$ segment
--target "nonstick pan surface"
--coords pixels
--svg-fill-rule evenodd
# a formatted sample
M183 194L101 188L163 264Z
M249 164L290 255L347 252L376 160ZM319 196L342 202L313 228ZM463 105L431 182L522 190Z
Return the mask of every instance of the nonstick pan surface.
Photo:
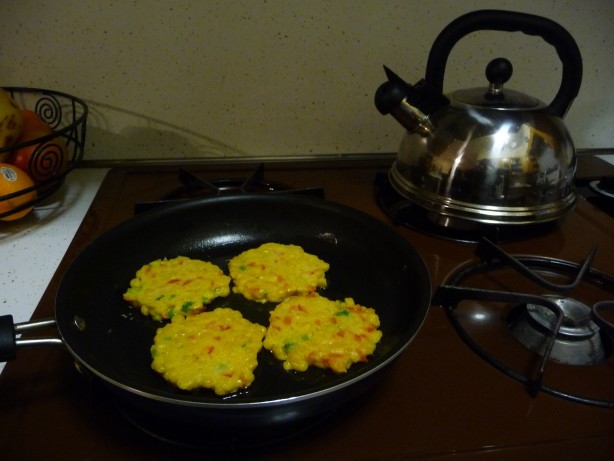
M215 409L279 405L343 391L382 369L404 350L417 333L427 314L431 292L429 275L421 258L414 248L388 225L362 212L316 198L286 195L264 194L213 197L165 207L136 216L101 236L77 257L60 284L56 300L56 318L60 334L68 349L80 363L116 390L166 404ZM174 387L151 369L150 347L156 331L162 324L142 315L121 298L138 268L150 261L182 255L212 261L228 273L228 260L243 251L266 242L296 244L329 263L328 288L319 291L321 295L334 299L353 298L357 303L375 308L381 320L382 339L370 361L353 365L346 374L338 375L328 370L312 368L305 372L286 372L270 352L263 349L259 355L254 383L247 389L222 399L206 389L187 392ZM250 302L235 293L226 298L217 299L209 308L231 307L241 311L244 317L267 327L269 314L275 305Z

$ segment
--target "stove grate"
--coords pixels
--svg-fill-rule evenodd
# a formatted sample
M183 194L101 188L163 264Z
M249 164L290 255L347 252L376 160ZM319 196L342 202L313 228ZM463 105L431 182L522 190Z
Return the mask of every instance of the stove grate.
M432 302L443 307L451 323L461 338L483 359L509 376L524 384L532 397L542 392L569 400L599 407L614 408L614 398L596 398L566 391L543 383L547 367L553 360L562 363L557 354L552 354L556 345L561 350L558 339L569 335L570 314L563 309L561 299L575 306L579 303L572 299L558 296L509 291L494 290L466 285L467 280L477 274L487 274L501 267L511 268L532 283L557 293L568 293L581 283L587 283L604 288L610 293L614 292L614 278L589 267L596 251L593 247L585 260L580 264L553 258L534 256L511 256L492 243L484 239L476 248L476 253L482 261L471 261L457 268L436 291ZM546 321L548 327L544 334L539 350L532 350L540 355L539 364L535 372L520 372L490 352L468 332L456 310L461 301L471 301L497 303L514 306L512 310L517 312L520 306L527 307L531 306L546 313L550 320ZM594 332L603 346L602 357L590 357L587 362L594 363L603 362L611 358L613 327L601 314L607 310L614 309L614 301L601 301L594 304L592 308L587 308L589 318L580 318L582 326ZM568 275L572 282L560 284L551 283L539 274L540 271ZM603 369L612 368L606 362Z
M323 187L296 188L277 182L270 182L264 179L264 164L260 163L247 177L205 179L183 168L179 168L178 175L179 187L163 195L159 200L135 203L134 213L137 214L166 205L184 203L192 200L209 198L222 195L241 194L287 193L320 198L325 198Z

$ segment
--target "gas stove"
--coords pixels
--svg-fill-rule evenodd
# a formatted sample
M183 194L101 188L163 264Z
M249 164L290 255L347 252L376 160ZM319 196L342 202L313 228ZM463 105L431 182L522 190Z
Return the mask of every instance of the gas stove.
M150 459L217 459L220 455L258 459L337 459L341 460L518 458L607 459L614 454L614 380L610 308L607 302L614 299L613 218L582 198L562 223L518 238L493 240L478 238L452 239L397 222L380 205L381 176L390 169L391 158L342 160L252 163L119 167L110 170L34 314L34 318L52 317L55 294L64 272L83 249L105 231L150 207L165 206L168 200L187 200L193 194L243 193L255 187L259 193L307 192L363 211L391 226L417 249L429 269L435 297L420 333L371 390L334 414L273 438L266 446L233 446L212 449L193 427L167 431L160 422L151 423L117 405L95 380L75 370L70 355L62 349L20 349L17 361L8 363L0 379L0 446L7 457L38 458L52 454L73 459L106 459L125 456ZM568 338L589 337L588 342L568 352ZM532 275L508 262L509 255ZM503 293L503 299L494 298L493 292Z

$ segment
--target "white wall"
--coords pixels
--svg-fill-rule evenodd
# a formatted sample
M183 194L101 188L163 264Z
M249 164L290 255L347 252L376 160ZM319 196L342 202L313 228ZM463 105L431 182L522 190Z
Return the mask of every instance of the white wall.
M579 149L614 146L614 93L611 88L614 71L614 3L610 0L429 0L366 0L168 1L156 0L118 1L2 0L0 7L0 86L44 87L67 92L84 98L90 105L86 159L243 157L292 156L397 151L403 129L391 118L380 116L373 104L374 91L385 78L381 66L386 64L412 83L424 76L427 54L436 35L448 22L473 9L487 8L515 10L549 17L567 28L576 39L583 55L584 75L581 91L565 120ZM559 86L561 65L552 47L538 38L519 33L483 32L469 35L454 48L447 65L445 91L485 84L483 73L488 60L501 55L512 60L516 71L508 86L550 102Z

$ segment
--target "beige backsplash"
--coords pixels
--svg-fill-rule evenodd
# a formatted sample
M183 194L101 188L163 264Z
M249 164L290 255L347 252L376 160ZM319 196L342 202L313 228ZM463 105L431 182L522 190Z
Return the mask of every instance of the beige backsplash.
M416 0L394 1L377 0L157 1L106 1L4 0L0 7L0 85L51 88L84 98L90 106L86 159L209 158L332 155L396 151L403 130L392 118L381 116L374 107L373 94L385 77L381 65L386 64L411 83L423 78L429 49L438 32L453 19L472 10L484 8L506 9L546 16L567 28L577 41L583 55L584 77L580 94L565 120L578 148L612 148L614 137L614 55L614 3L610 0L544 0L488 1ZM561 66L553 48L540 39L522 34L484 31L466 36L454 49L447 64L445 90L485 85L484 67L493 57L504 56L514 63L515 72L508 86L550 102L559 87Z

